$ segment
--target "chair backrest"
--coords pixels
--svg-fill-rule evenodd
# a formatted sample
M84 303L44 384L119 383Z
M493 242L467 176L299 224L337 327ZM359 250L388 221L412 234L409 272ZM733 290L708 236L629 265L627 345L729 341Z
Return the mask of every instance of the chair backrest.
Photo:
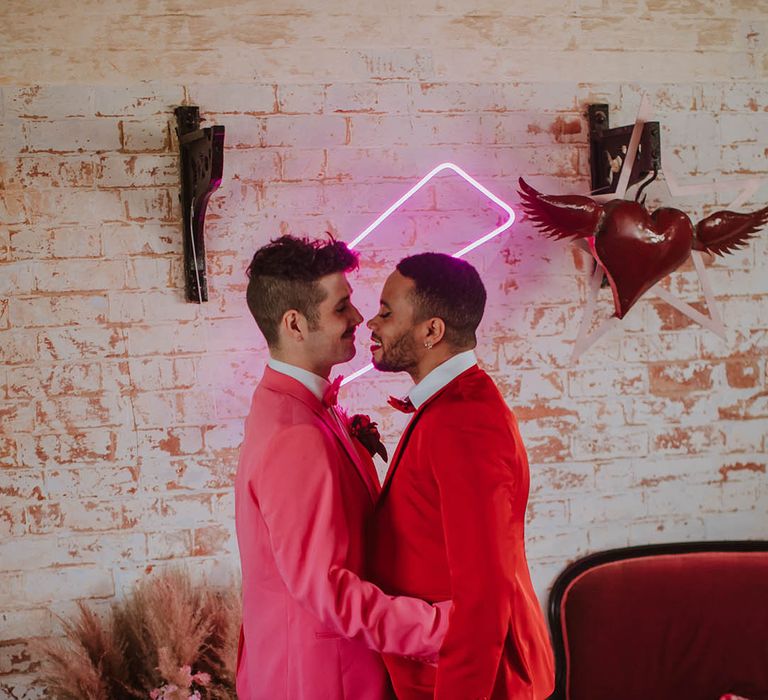
M559 700L717 700L728 692L754 700L768 700L768 541L742 541L738 542L682 543L624 548L593 554L570 565L556 580L549 601L549 618L556 658L556 689L551 698Z

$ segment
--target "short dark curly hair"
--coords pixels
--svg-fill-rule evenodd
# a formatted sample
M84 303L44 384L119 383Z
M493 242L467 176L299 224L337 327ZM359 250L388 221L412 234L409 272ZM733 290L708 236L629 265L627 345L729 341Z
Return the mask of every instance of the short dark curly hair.
M404 276L413 280L416 286L412 292L415 310L415 319L417 323L432 317L441 318L445 324L445 340L454 348L461 350L473 348L476 344L476 330L483 316L487 296L485 288L477 271L470 263L445 254L428 252L404 258L397 264L396 269Z
M278 347L278 330L281 319L288 310L295 309L306 317L311 329L316 329L318 320L318 306L326 297L317 283L318 279L333 273L350 271L358 267L358 256L343 243L330 236L326 241L283 235L257 250L247 270L249 280L246 295L248 306L269 347Z

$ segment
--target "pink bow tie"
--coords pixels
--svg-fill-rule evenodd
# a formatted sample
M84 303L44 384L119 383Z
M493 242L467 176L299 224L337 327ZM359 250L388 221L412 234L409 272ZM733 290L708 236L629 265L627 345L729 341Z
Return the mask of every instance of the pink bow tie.
M325 407L335 406L338 401L338 394L344 376L338 375L331 383L324 393L322 402Z
M407 414L414 413L416 410L416 408L408 396L404 399L399 399L391 395L388 400L388 404L400 411Z

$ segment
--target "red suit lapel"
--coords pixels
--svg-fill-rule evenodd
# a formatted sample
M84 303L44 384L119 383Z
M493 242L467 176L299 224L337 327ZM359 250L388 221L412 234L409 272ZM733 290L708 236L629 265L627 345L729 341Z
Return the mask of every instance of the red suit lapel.
M478 365L473 365L452 380L423 403L412 416L404 432L399 441L383 484L381 488L381 494L380 499L384 495L392 479L410 437L419 419L426 408L446 390L455 383L461 381L463 377L475 372L480 371Z

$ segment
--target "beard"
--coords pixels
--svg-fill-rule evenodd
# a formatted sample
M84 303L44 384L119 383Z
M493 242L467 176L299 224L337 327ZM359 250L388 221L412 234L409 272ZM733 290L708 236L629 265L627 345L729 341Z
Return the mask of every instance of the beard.
M382 343L381 350L381 357L379 360L373 359L373 365L377 370L385 372L395 372L408 371L417 366L418 362L416 350L416 344L410 330L405 332L390 345L386 348Z

